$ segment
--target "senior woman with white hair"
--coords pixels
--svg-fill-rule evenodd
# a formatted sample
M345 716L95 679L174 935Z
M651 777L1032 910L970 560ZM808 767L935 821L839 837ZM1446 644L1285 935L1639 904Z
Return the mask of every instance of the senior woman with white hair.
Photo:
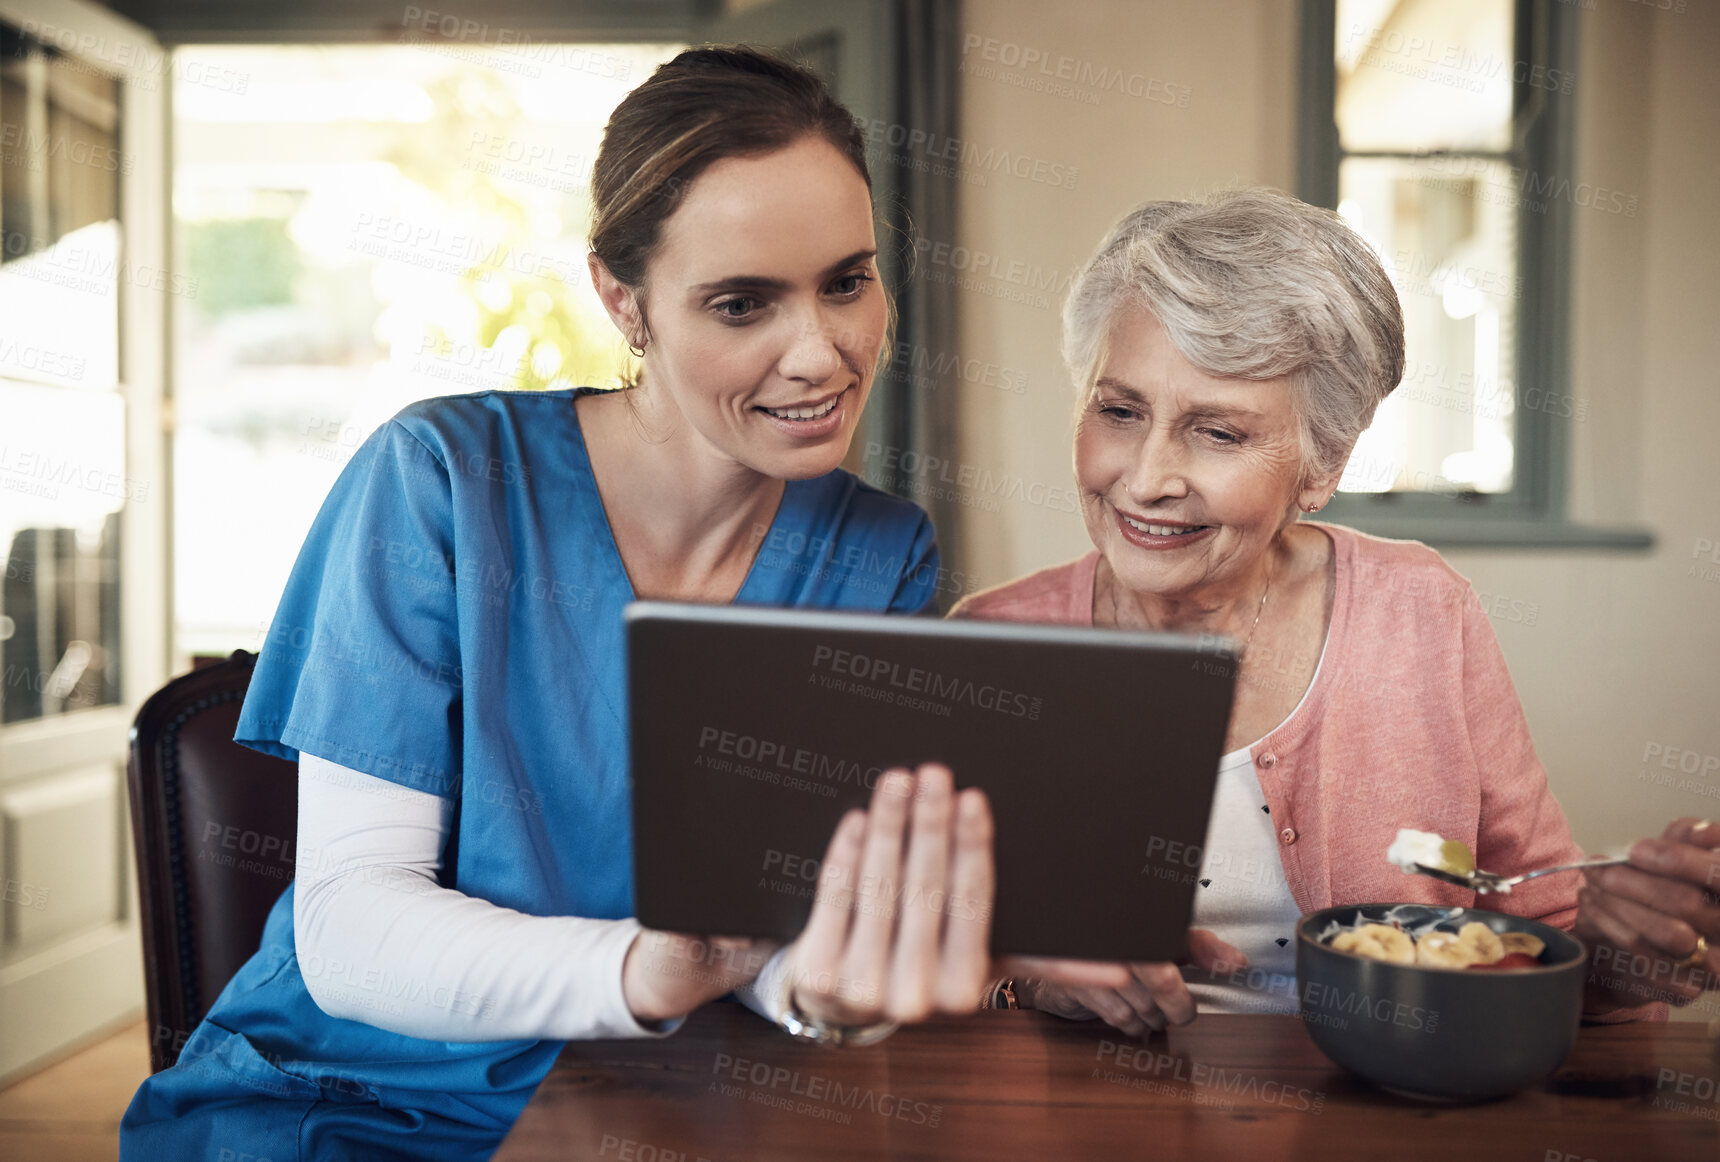
M1093 553L965 599L953 616L1225 635L1241 647L1240 671L1206 846L1201 861L1189 966L1137 965L1124 989L1083 988L1027 979L995 994L1069 1017L1099 1017L1134 1035L1192 1019L1197 1010L1296 1011L1294 932L1300 915L1337 904L1389 900L1472 906L1473 892L1401 872L1385 859L1398 828L1414 828L1468 843L1480 867L1508 874L1582 858L1538 760L1498 644L1474 590L1430 548L1300 519L1328 503L1357 438L1404 372L1403 318L1391 283L1370 247L1335 215L1270 191L1234 191L1206 201L1149 203L1119 222L1075 281L1065 311L1065 357L1079 391L1073 465ZM1529 882L1485 904L1566 928L1579 924L1577 875ZM1687 930L1627 924L1611 913L1583 930L1639 949L1657 934L1660 956L1685 957L1695 937ZM1610 1021L1665 1013L1661 1006L1631 1011L1646 995L1604 985L1595 975L1588 1012ZM1670 880L1642 890L1668 925L1689 901Z

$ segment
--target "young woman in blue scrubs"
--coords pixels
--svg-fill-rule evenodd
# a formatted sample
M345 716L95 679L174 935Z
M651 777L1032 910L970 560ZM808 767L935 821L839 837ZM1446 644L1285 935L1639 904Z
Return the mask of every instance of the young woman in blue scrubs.
M984 798L933 765L882 777L870 807L837 827L808 929L784 950L646 932L633 920L621 607L640 597L916 613L931 609L939 560L926 515L840 471L888 330L861 135L810 72L746 48L685 51L624 100L610 121L594 171L591 276L611 317L643 361L640 384L622 392L488 392L415 403L375 432L342 473L305 542L268 635L239 721L238 741L301 763L297 878L271 912L260 949L226 987L173 1066L142 1085L122 1123L122 1159L478 1159L493 1152L568 1038L667 1036L690 1010L739 986L755 1008L787 1025L881 1034L893 1022L976 1008L989 973L990 819ZM947 914L855 905L856 886L896 880L923 898L965 897L983 904Z

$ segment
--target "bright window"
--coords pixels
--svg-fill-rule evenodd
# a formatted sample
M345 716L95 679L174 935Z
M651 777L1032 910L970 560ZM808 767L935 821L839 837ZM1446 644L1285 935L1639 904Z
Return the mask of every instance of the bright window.
M120 699L120 524L126 502L148 502L148 485L127 475L124 404L119 389L119 303L122 277L136 278L126 259L119 213L120 184L134 163L119 136L121 84L11 26L0 25L0 544L6 554L0 588L0 726L117 703Z
M1518 211L1511 152L1516 69L1512 0L1443 0L1439 3L1337 0L1334 116L1340 145L1338 211L1373 244L1393 277L1405 315L1407 369L1404 382L1379 410L1351 459L1342 487L1352 492L1510 492L1514 481L1516 342L1523 280L1518 263Z
M337 474L364 438L398 408L421 398L495 388L542 388L613 382L624 350L591 291L586 269L590 171L603 126L620 98L681 46L531 45L518 47L454 46L203 48L182 50L175 93L174 207L178 264L189 276L175 302L174 416L176 641L181 654L259 647L299 546Z

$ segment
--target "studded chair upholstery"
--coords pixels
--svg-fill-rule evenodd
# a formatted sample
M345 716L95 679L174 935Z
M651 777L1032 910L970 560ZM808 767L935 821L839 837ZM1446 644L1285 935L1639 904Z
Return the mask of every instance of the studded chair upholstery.
M257 950L268 911L293 879L297 813L297 765L236 744L232 737L257 657L241 649L225 661L172 680L142 705L131 729L128 781L139 890L152 1071L171 1067L189 1035L238 968Z

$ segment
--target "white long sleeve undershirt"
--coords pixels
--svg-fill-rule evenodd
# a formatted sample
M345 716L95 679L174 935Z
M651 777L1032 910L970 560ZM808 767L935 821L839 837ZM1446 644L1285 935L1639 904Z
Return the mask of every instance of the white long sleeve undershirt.
M640 927L637 921L529 915L436 883L452 818L451 802L302 752L299 762L299 801L294 929L300 969L312 999L327 1013L407 1035L440 1041L557 1040L665 1036L681 1024L677 1020L655 1028L640 1025L627 1006L622 986L624 958Z

